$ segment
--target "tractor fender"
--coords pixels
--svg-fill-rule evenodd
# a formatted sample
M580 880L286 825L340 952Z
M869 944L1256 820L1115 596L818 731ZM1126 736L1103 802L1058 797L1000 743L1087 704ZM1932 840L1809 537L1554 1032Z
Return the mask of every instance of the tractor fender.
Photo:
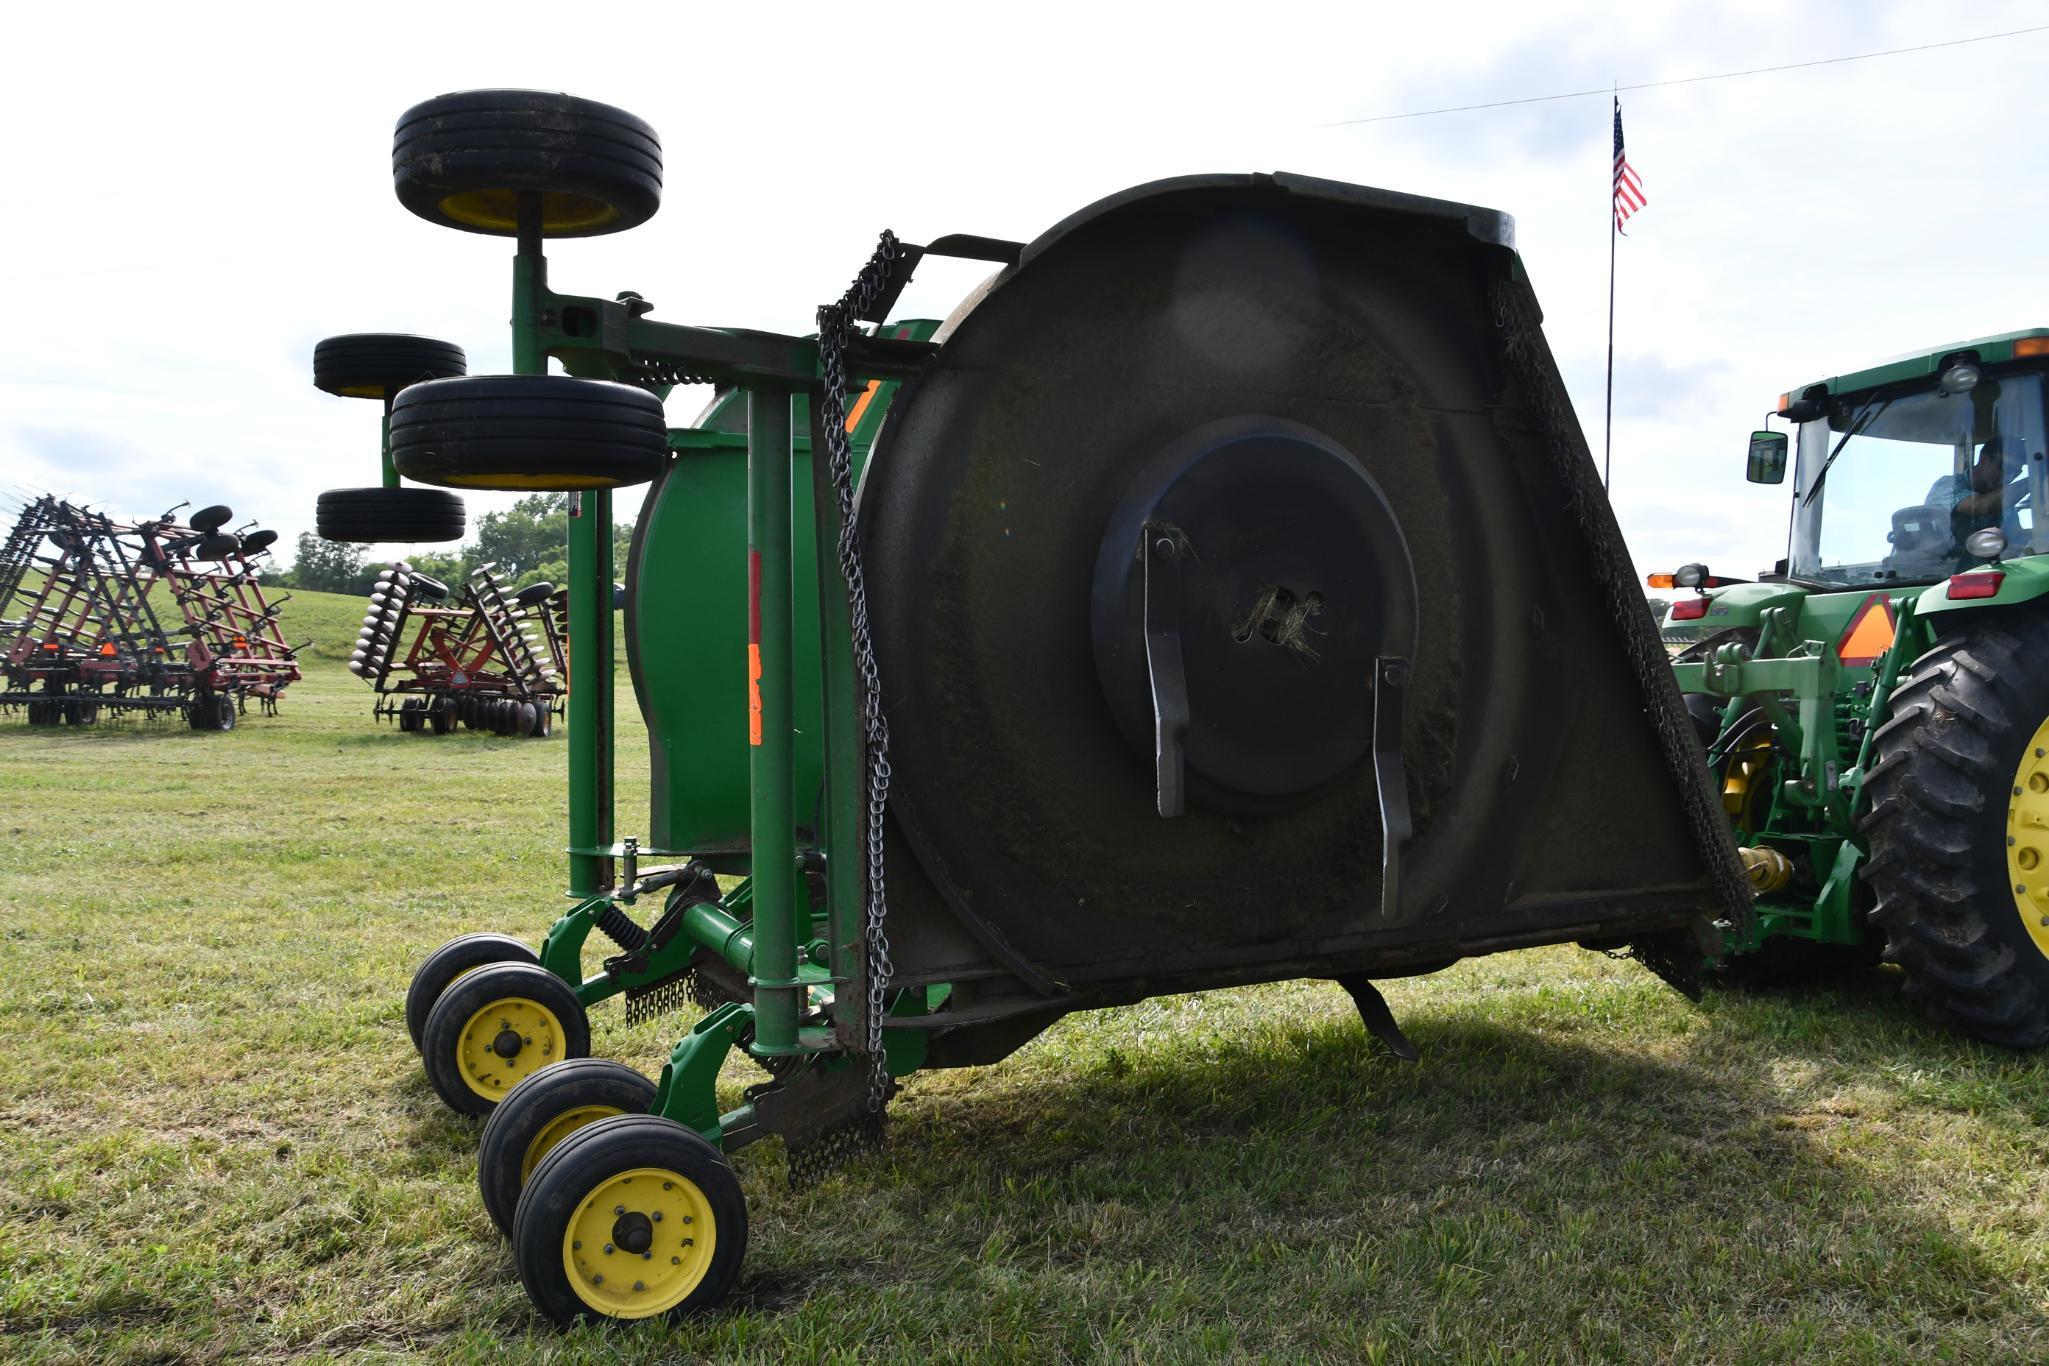
M2005 577L1992 597L1954 599L1949 596L1950 584L1946 581L1935 584L1922 591L1916 601L1916 616L1923 617L1968 611L2009 607L2036 599L2049 592L2049 555L2024 557L1985 567L2003 572Z

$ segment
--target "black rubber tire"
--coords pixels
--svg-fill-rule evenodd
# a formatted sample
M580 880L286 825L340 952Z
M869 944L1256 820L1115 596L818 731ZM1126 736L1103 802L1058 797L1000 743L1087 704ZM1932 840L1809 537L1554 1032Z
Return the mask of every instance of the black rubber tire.
M268 549L279 539L277 531L266 529L260 529L241 539L241 549L244 556L249 557Z
M632 1067L611 1059L579 1058L539 1070L516 1085L488 1118L479 1144L478 1179L483 1202L495 1226L508 1237L512 1234L519 1198L531 1171L525 1170L530 1156L545 1157L547 1149L533 1155L533 1146L556 1120L570 1111L588 1107L608 1107L627 1115L648 1113L657 1093L656 1083Z
M457 377L467 374L466 355L460 346L436 339L408 334L345 334L317 342L313 358L314 385L323 391L337 396L385 400L408 385L424 380Z
M2049 959L2030 936L2008 875L2009 796L2027 747L2049 711L2049 622L2036 615L1966 623L1911 665L1891 697L1892 717L1873 736L1873 764L1863 787L1871 802L1860 826L1870 852L1863 871L1877 897L1872 916L1886 936L1885 958L1903 969L1906 995L1935 1020L1986 1042L2027 1050L2049 1044Z
M413 571L408 577L408 591L413 598L434 601L445 601L449 595L450 590L446 584L430 576Z
M216 561L223 560L239 551L239 542L234 536L225 534L209 534L200 538L194 548L193 553L196 558Z
M79 699L72 704L66 719L74 726L91 726L96 724L99 718L100 703L89 699Z
M26 716L27 724L33 727L47 726L55 723L51 703L40 701L31 701L26 704Z
M659 209L663 170L660 141L651 125L613 106L560 93L517 90L474 90L443 95L416 105L400 116L395 130L392 161L395 193L404 207L432 223L502 237L516 234L515 203L519 191L540 193L543 234L550 237L590 236L623 231L647 221Z
M407 698L401 704L397 720L397 727L401 732L410 733L420 729L422 712L419 698Z
M661 402L651 392L623 384L561 376L479 376L420 384L403 391L393 403L390 428L393 464L402 476L422 483L460 488L569 491L640 484L659 476L668 459L666 422Z
M566 1270L562 1244L577 1207L588 1193L612 1177L647 1166L676 1172L696 1185L709 1204L716 1239L709 1266L693 1291L663 1316L671 1321L718 1306L732 1290L744 1262L747 1239L746 1205L738 1180L723 1155L703 1138L676 1122L648 1114L602 1120L579 1129L557 1145L538 1165L520 1198L514 1221L513 1249L522 1282L535 1308L564 1328L584 1318L603 1317L579 1298Z
M232 510L228 505L212 505L194 512L187 523L193 530L202 534L210 534L216 532L234 518Z
M409 1035L417 1051L420 1046L426 1022L433 1005L454 980L480 967L506 962L538 964L538 956L527 944L510 936L491 932L464 934L441 945L424 959L414 974L405 997L405 1017Z
M534 738L546 739L551 737L554 723L554 710L552 704L544 701L539 706Z
M370 487L332 490L319 494L316 509L316 531L321 538L332 541L359 543L391 542L418 543L460 540L466 530L462 499L440 489Z
M186 717L192 730L205 732L227 732L234 728L237 716L234 698L230 694L217 693L194 698L186 707Z
M555 1016L563 1031L563 1047L548 1063L589 1055L590 1038L587 1014L569 984L537 964L502 962L484 966L450 983L430 1008L422 1033L420 1051L424 1071L435 1092L452 1110L475 1116L487 1115L497 1101L473 1089L462 1077L457 1059L463 1031L472 1016L496 1000L515 997L538 1003Z
M451 698L443 697L435 699L428 713L429 721L433 733L437 735L446 735L455 728L455 717Z
M541 581L520 590L513 598L513 606L524 609L531 609L547 601L555 592L554 584L545 581Z

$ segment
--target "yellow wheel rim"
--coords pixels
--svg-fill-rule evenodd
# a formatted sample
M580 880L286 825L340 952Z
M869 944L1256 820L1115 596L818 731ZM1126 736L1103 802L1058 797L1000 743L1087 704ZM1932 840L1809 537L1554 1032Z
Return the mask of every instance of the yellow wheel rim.
M2008 808L2006 850L2008 875L2018 916L2038 951L2049 958L2049 720L2044 721L2027 745L2014 776Z
M602 1105L588 1105L574 1108L564 1112L548 1123L530 1142L522 1159L520 1178L523 1187L543 1157L571 1133L597 1120L617 1116L625 1112L617 1107Z
M716 1232L709 1202L698 1186L673 1170L643 1166L605 1180L579 1203L563 1236L563 1264L570 1283L581 1300L593 1310L616 1319L640 1319L662 1314L681 1304L704 1279L716 1248Z
M558 1018L548 1007L525 997L509 997L494 1001L474 1013L464 1026L458 1042L457 1066L463 1080L475 1093L496 1102L519 1081L545 1065L566 1057L564 1028Z
M517 231L517 192L509 190L476 190L449 195L440 202L439 209L450 220L476 228L509 235ZM602 227L620 217L615 206L594 197L559 191L546 191L541 194L543 233L560 233Z

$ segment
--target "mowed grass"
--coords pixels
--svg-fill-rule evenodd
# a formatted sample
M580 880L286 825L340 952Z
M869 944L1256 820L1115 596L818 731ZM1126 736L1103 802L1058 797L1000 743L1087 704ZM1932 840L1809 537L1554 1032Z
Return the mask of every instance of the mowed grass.
M737 1155L752 1220L747 1267L729 1308L687 1325L553 1331L533 1316L473 1186L477 1124L444 1111L422 1081L401 1017L402 992L421 955L455 932L492 927L536 939L561 905L564 743L404 735L370 720L368 688L317 656L277 718L250 717L228 736L124 721L81 732L0 725L0 1358L13 1362L433 1358L468 1360L1294 1360L2040 1361L2049 1356L2049 1087L2040 1062L1963 1042L1910 1018L1885 973L1807 994L1683 1000L1637 967L1568 948L1486 958L1387 989L1425 1060L1403 1066L1364 1036L1342 992L1319 982L1177 997L1067 1020L997 1067L915 1077L896 1106L891 1150L796 1192L774 1140ZM596 1050L653 1070L685 1018L625 1029L615 1005L596 1012ZM307 594L286 619L343 654L361 605ZM636 828L646 788L631 758L620 784L621 829ZM638 755L642 737L622 679L623 755Z

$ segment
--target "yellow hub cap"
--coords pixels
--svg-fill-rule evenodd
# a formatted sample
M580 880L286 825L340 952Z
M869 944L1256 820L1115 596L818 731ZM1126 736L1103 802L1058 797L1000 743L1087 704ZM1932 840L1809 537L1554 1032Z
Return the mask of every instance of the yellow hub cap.
M2039 952L2049 958L2049 720L2044 721L2027 745L2014 776L2008 808L2006 850L2009 883L2020 919Z
M612 1319L638 1319L662 1314L682 1303L703 1280L715 1251L716 1233L709 1203L698 1186L674 1171L644 1166L609 1178L588 1194L577 1207L564 1234L563 1261L566 1274L581 1301Z
M574 1108L564 1112L548 1123L529 1144L523 1157L520 1174L521 1183L523 1187L543 1157L571 1133L597 1120L617 1116L625 1112L617 1107L602 1105L588 1105Z
M458 1044L457 1067L465 1083L479 1095L497 1102L519 1081L541 1067L566 1058L564 1032L557 1015L538 1002L523 997L509 997L492 1002L473 1014L464 1026Z

